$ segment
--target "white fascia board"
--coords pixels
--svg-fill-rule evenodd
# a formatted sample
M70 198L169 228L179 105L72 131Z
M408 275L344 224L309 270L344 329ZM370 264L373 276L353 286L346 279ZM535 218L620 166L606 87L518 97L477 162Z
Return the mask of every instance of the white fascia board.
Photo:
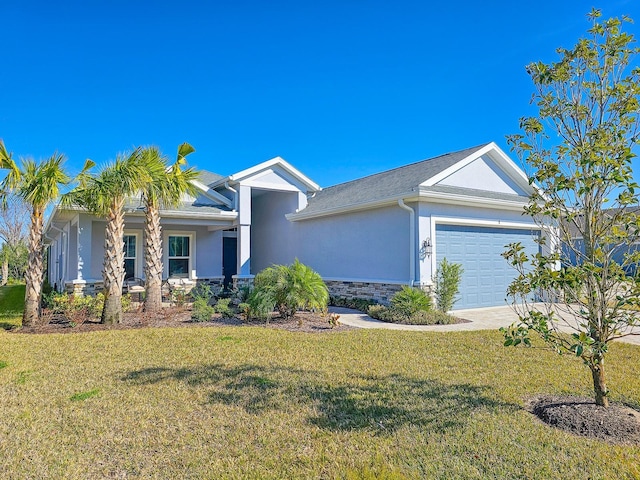
M438 203L443 203L459 205L476 206L480 206L488 208L507 210L515 210L522 211L527 204L528 206L528 200L513 200L495 199L484 197L479 197L439 192L427 191L420 191L419 198Z
M58 210L58 208L59 204L55 204L57 205L54 205L53 209L47 220L46 224L45 224L43 232L47 233L49 229Z
M230 176L223 180L233 183L238 183L265 170L270 169L275 166L279 166L307 187L308 190L313 191L320 191L321 187L306 176L282 158L278 156ZM217 184L224 183L224 181L218 181Z
M528 203L527 201L517 200L512 201L500 199L493 199L489 198L428 191L421 190L408 192L404 194L382 199L372 202L346 205L311 213L305 214L304 210L297 212L284 215L290 221L300 221L320 217L365 210L374 209L383 206L396 204L401 199L405 201L421 201L425 200L437 203L441 203L506 210L522 211Z
M218 202L230 208L233 202L221 194L217 192L208 186L197 180L192 180L192 184L202 191L202 194L208 198L214 201Z
M160 215L161 217L197 219L209 219L231 221L235 220L237 217L237 212L218 212L214 213L185 211L179 210L160 210ZM140 210L136 211L132 211L126 212L127 215L132 216L141 217L145 216L145 212Z
M297 212L284 215L289 221L297 221L304 220L326 216L334 215L372 209L388 205L398 204L397 203L399 199L410 200L417 198L415 193L413 192L406 195L400 195L386 198L371 202L345 205L312 213L305 213L304 210Z

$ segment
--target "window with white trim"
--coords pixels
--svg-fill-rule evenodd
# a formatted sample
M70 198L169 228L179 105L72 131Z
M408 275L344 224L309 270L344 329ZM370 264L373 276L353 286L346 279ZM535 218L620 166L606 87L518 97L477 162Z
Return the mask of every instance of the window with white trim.
M124 242L123 245L124 251L124 255L125 279L136 277L136 235L124 235L123 238Z
M168 277L189 278L191 247L191 237L187 235L168 235Z

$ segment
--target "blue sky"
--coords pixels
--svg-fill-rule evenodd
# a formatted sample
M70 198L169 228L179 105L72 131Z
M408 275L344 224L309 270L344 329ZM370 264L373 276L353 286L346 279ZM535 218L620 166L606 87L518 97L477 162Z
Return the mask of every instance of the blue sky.
M557 46L570 47L590 28L585 16L594 3L570 0L451 2L353 0L316 2L282 1L182 2L4 0L0 2L2 74L0 78L0 137L15 156L49 157L55 150L66 154L71 171L79 169L87 157L101 164L133 146L155 144L172 157L179 143L189 141L197 150L189 159L194 166L227 175L280 155L323 187L441 154L495 140L508 153L504 135L518 132L518 118L532 112L529 102L533 88L523 66L534 60L555 61ZM603 17L628 14L640 22L640 6L633 0L603 1ZM638 25L625 27L638 37Z

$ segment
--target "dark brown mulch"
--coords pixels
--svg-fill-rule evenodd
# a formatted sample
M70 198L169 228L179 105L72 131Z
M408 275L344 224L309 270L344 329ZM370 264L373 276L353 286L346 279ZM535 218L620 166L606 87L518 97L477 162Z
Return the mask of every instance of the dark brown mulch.
M11 332L29 334L66 333L76 333L106 330L119 330L154 327L210 327L237 326L264 327L298 332L317 333L339 332L353 329L354 327L342 325L332 328L328 321L329 317L310 312L299 312L292 318L288 319L273 317L267 325L264 321L244 320L240 317L224 318L216 313L209 322L199 322L192 320L190 310L184 307L166 307L159 314L150 315L140 311L124 313L122 323L115 325L104 325L93 319L83 320L77 318L75 323L61 315L51 317L46 325L15 329Z
M618 444L640 445L640 412L625 405L613 403L607 408L596 405L594 400L589 398L566 396L539 396L529 400L528 410L535 415L542 421L552 426L576 435L599 439Z

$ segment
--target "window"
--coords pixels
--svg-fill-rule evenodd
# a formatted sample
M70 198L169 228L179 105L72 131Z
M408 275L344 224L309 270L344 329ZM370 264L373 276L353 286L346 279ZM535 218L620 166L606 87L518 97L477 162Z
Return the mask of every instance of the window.
M174 277L189 278L190 262L190 236L176 236L168 236L168 271L169 277Z
M136 235L123 235L124 243L124 253L125 279L136 277Z

